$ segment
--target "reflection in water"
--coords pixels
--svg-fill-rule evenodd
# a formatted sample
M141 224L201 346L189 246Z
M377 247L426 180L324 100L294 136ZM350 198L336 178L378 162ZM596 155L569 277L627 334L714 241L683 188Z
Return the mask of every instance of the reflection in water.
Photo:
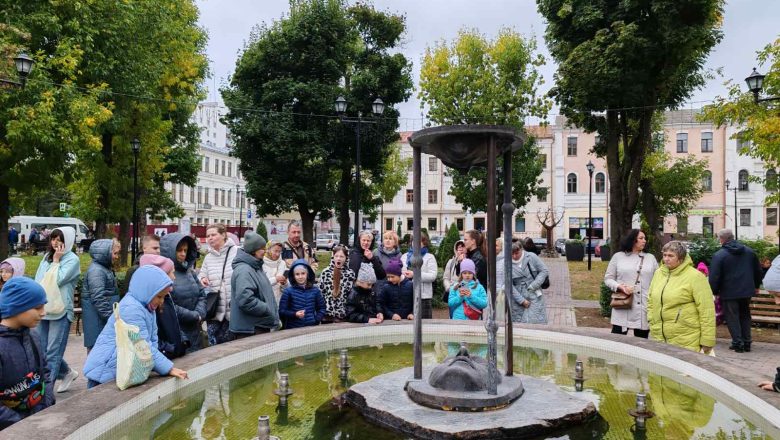
M351 368L347 384L339 378L339 354L337 350L293 359L260 369L214 386L183 401L158 415L129 428L119 438L130 440L141 439L248 439L255 436L258 415L271 416L273 434L285 439L351 439L390 440L404 437L375 427L345 405L342 397L348 386L387 372L412 365L411 345L404 344L349 349ZM576 359L585 363L585 390L578 395L592 400L599 408L600 417L587 425L549 438L577 440L606 438L613 439L745 439L767 438L738 415L712 398L670 379L641 370L631 365L607 362L603 359L577 355L563 351L537 348L517 348L514 356L516 372L552 381L568 391L574 392L573 375ZM657 415L647 421L647 432L635 432L627 410L634 407L636 392L647 392L649 409ZM459 343L426 343L423 357L425 365L434 365L458 350ZM278 397L273 394L279 372L288 373L293 391L288 408L278 408ZM479 353L487 349L479 344L469 344L469 349Z

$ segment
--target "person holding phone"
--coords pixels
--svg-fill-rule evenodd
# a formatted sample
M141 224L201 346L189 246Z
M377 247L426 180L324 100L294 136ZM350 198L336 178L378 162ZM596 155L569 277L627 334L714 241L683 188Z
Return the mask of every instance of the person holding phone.
M309 244L302 240L302 228L299 220L291 220L288 225L288 239L282 245L282 257L287 267L291 267L294 261L301 259L305 260L316 272L318 266L317 261L313 251Z

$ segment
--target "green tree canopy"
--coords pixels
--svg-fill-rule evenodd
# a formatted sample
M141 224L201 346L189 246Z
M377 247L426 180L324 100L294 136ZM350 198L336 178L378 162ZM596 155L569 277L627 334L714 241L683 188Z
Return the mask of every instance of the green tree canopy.
M639 201L639 187L644 161L651 148L652 119L655 112L678 106L705 82L706 76L702 69L709 51L723 38L721 31L723 0L682 1L672 0L625 1L609 0L594 2L587 0L537 0L540 13L547 21L546 40L553 57L559 63L555 86L551 92L561 107L561 112L574 124L589 132L598 131L601 141L595 148L596 155L606 158L610 184L611 240L618 242L629 229Z
M462 30L456 40L449 44L443 42L427 49L422 61L419 97L423 108L428 107L428 117L437 124L485 124L508 125L523 131L525 119L530 116L546 117L551 105L547 99L537 95L537 87L543 83L537 68L545 63L543 57L535 52L535 42L509 29L502 29L494 40L490 40L475 30ZM486 168L475 168L464 174L447 170L453 181L450 193L463 208L475 211L498 210L497 228L501 228L500 206L503 202L503 176L498 177L497 207L487 207ZM542 167L538 160L538 150L532 136L527 143L513 155L512 198L517 209L523 207L536 192ZM499 158L498 163L502 165L503 159Z

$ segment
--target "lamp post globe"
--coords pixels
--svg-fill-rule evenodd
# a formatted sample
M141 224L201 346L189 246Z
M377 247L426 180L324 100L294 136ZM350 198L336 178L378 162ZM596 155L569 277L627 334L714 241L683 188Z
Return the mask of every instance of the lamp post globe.
M342 96L340 96L336 99L335 104L335 110L337 114L342 114L346 112L347 107L347 103L346 99Z
M16 70L20 78L24 79L28 76L31 71L34 64L34 60L25 53L21 53L14 58Z
M755 94L760 93L763 88L763 83L765 76L761 74L757 71L755 67L754 67L751 74L745 78L749 91Z
M379 116L383 114L385 108L385 104L384 103L380 98L377 98L373 101L372 106L372 111L375 116Z

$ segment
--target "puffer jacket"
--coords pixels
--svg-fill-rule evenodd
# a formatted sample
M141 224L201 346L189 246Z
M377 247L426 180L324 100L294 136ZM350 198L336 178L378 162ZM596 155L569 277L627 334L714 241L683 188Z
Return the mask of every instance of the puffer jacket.
M229 329L233 333L243 333L254 334L256 327L268 329L278 329L280 325L279 315L273 294L272 288L262 268L262 261L249 254L242 249L238 249L236 256L233 261L233 273L231 279L231 317Z
M315 325L319 325L325 315L326 309L324 299L319 289L315 284L315 275L312 269L304 259L298 259L291 266L288 272L288 281L289 285L283 291L279 306L279 314L285 321L285 328L289 329ZM307 280L307 286L298 285L295 281L294 273L295 269L300 266L305 267L308 273ZM295 313L301 310L305 311L303 318L298 318Z
M731 300L749 298L755 295L755 290L759 288L762 282L763 274L757 256L753 250L741 243L732 240L723 244L721 249L714 254L709 270L709 283L713 294L720 296L721 300Z
M202 348L200 334L202 321L206 315L206 291L202 286L193 268L198 256L197 246L193 238L179 233L171 233L164 236L160 241L161 255L172 260L175 266L173 288L171 295L182 332L191 345L186 352L192 352ZM176 259L176 247L183 241L188 242L188 252L183 264Z
M468 320L469 318L465 314L463 307L463 301L468 302L470 306L479 310L484 310L488 304L486 292L483 286L475 280L467 281L467 285L471 292L471 295L467 297L461 297L458 289L456 288L460 283L453 283L450 290L448 301L448 305L452 313L452 319L459 320Z
M375 318L380 311L376 295L373 291L354 286L348 298L346 306L347 316L347 321L355 323L368 323L369 319Z
M326 315L338 320L344 320L346 316L346 302L355 281L356 275L348 266L348 260L344 262L341 272L341 276L339 292L333 292L334 283L333 278L335 263L332 259L329 265L320 275L319 284L319 288L324 299L326 308Z
M154 313L147 307L155 295L172 285L170 278L161 269L150 265L138 268L132 280L128 292L119 303L119 315L124 322L139 327L140 337L148 342L154 363L154 371L161 375L167 375L174 364L158 350L158 330ZM87 378L103 384L116 379L117 353L115 325L115 318L113 314L104 327L97 340L85 363L83 371Z
M66 253L61 257L57 273L57 283L59 287L65 307L65 311L57 315L48 314L42 319L52 321L67 317L68 321L72 323L75 318L73 305L75 289L80 277L80 264L79 257L72 251L75 240L75 229L71 227L62 227L53 229L62 231L64 238L64 242ZM48 255L47 253L41 261L35 276L35 281L40 283L49 269L53 264L48 261Z
M435 282L438 272L438 267L435 257L432 253L427 252L427 248L423 248L423 260L421 268L421 299L432 299L433 289L433 283ZM405 270L413 271L410 265L409 253L403 255L401 259L404 271Z
M650 287L648 309L648 317L650 324L650 334L653 339L698 352L702 346L715 347L715 312L712 292L705 276L693 267L691 257L687 254L685 260L677 267L670 271L666 265L661 265L654 275Z
M287 266L284 260L280 257L276 260L271 260L266 252L266 255L263 259L263 270L267 277L272 287L277 307L281 297L282 284L280 284L276 277L280 275L284 276L287 269Z
M212 248L208 252L204 257L198 278L207 278L209 281L209 288L220 292L220 297L216 315L213 320L217 321L221 321L225 319L230 320L231 280L233 269L232 262L236 255L238 248L235 244L232 239L228 238L225 243L218 251ZM223 276L223 264L224 266L224 279Z
M377 281L386 280L386 273L382 262L380 258L376 253L372 254L372 258L366 258L363 249L358 247L354 247L349 251L348 260L349 268L357 275L359 272L362 263L371 264L374 270ZM373 249L373 240L369 248L369 249Z
M12 408L0 403L0 431L13 424L54 404L55 398L49 372L44 350L39 345L37 339L32 336L30 329L25 327L13 329L0 324L0 401L5 400L11 396L4 396L6 390L13 388L24 394L31 393L30 398L24 400L22 404ZM42 379L44 387L42 399L37 397L34 390L38 388ZM26 376L30 373L35 373L31 379Z
M392 319L393 314L398 314L403 319L407 319L408 316L413 313L414 305L414 300L413 285L412 281L408 279L404 279L397 284L393 284L389 282L385 283L378 297L378 303L379 309L383 314L386 319Z
M652 405L656 418L663 422L665 438L672 439L681 439L696 438L694 434L697 429L706 426L712 418L715 406L715 399L708 395L673 379L665 377L659 374L648 374L649 390L653 396Z
M467 251L466 258L470 259L474 262L476 269L476 277L480 284L484 286L487 285L488 279L486 258L479 249L475 249L470 251ZM460 274L460 262L458 262L456 266L456 272L459 277Z
M84 341L84 346L92 349L98 336L113 312L113 304L119 301L119 294L115 274L112 267L112 255L113 241L109 239L101 239L93 242L89 249L89 253L93 260L88 268L83 280L83 285L81 299Z

